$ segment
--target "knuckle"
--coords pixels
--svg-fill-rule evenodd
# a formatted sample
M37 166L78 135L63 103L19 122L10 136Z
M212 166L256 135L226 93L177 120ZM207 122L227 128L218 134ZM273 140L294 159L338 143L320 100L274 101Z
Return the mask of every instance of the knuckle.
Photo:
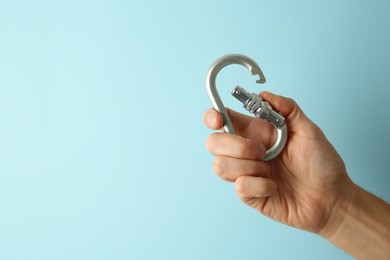
M289 102L295 107L299 106L298 105L296 101L292 98L288 97L289 98L286 98L288 102Z

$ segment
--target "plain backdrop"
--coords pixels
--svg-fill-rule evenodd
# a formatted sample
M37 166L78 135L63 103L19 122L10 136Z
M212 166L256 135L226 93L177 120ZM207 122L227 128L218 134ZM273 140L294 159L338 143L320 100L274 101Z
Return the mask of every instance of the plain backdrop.
M390 2L385 0L363 1L245 1L107 1L0 1L0 260L30 259L352 259L347 254L315 235L274 222L242 204L235 194L233 184L221 181L212 171L213 156L206 151L204 143L211 131L202 124L203 112L211 106L205 88L205 75L211 63L222 55L236 53L248 55L259 63L267 79L265 85L254 85L255 79L244 67L230 66L221 72L217 80L218 88L226 105L245 113L243 108L229 94L238 83L254 93L265 90L294 98L310 118L320 126L344 159L351 178L366 189L386 200L390 200L389 149L390 116L388 110L390 91Z

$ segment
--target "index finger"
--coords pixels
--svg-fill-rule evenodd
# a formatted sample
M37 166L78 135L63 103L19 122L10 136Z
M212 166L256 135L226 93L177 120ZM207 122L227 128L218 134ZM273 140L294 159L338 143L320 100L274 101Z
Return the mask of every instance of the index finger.
M221 129L224 125L223 118L221 114L217 111L214 109L210 108L205 112L203 120L204 120L205 125L211 129L216 130Z
M224 121L222 116L221 113L212 108L210 108L205 112L204 117L204 122L206 126L214 130L216 130L221 129L224 125ZM228 114L234 126L235 130L240 132L246 129L247 127L253 119L253 117L245 115L235 111L228 108L227 107Z

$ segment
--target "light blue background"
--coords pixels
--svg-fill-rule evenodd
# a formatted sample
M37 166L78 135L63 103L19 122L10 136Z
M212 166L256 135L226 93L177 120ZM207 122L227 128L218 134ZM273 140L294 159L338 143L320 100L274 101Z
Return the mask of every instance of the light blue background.
M205 73L212 62L224 54L239 53L248 55L259 63L268 81L264 86L255 86L253 77L243 68L232 65L221 73L218 82L220 92L229 93L238 82L253 92L267 90L294 98L312 120L320 126L345 160L351 178L360 185L386 200L390 199L388 160L390 121L388 110L390 91L390 5L388 1L145 1L0 1L0 259L352 259L343 252L319 237L269 220L241 203L235 194L233 185L219 180L211 170L213 158L203 146L210 131L202 123L203 112L210 106L204 84ZM222 94L228 106L243 110L228 94Z

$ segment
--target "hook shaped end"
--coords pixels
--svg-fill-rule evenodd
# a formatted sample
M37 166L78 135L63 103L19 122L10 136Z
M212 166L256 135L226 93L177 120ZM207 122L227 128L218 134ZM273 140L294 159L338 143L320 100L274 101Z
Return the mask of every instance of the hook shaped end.
M255 82L261 84L266 82L265 76L264 75L259 66L253 66L251 70L251 73L254 75L258 75L259 77L259 79Z

